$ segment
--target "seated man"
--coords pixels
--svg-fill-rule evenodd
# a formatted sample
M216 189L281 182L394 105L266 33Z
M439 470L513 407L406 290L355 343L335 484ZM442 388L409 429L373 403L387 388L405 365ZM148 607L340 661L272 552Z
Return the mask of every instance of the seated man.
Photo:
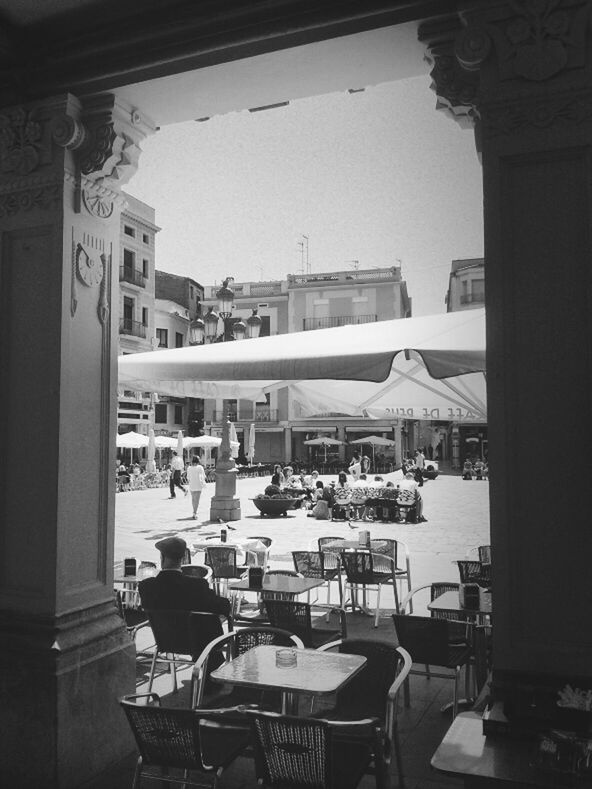
M161 570L158 575L141 580L138 585L142 608L149 610L180 610L209 612L228 616L230 612L230 602L227 598L218 596L209 586L205 579L183 575L181 566L187 547L183 539L176 537L168 537L154 544L161 554Z

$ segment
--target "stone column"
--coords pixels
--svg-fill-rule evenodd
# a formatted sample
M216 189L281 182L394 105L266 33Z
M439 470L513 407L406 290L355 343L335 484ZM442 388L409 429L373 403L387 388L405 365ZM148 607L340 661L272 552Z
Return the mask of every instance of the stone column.
M395 455L395 464L399 467L401 466L403 454L402 451L402 429L401 420L397 419L393 425L395 445L394 451Z
M240 500L236 495L236 463L231 455L230 436L230 421L225 418L223 424L222 442L219 449L219 455L215 470L215 493L211 500L210 519L215 521L220 520L229 521L240 520L241 516Z
M439 107L474 127L483 166L491 520L494 579L494 668L497 681L520 681L521 676L536 673L562 678L592 677L592 643L588 624L592 607L590 576L592 533L588 521L592 503L592 488L588 482L592 466L589 443L592 316L592 93L591 3L587 0L523 1L480 4L457 19L424 26L419 35L429 46Z
M289 427L284 427L284 462L287 463L291 461L292 457L292 429Z
M75 787L134 747L118 704L119 697L135 688L135 650L113 605L113 551L118 309L117 292L121 198L118 188L133 172L139 153L138 143L150 126L136 113L107 96L85 106L69 94L48 101L4 109L0 117L0 220L2 232L0 291L3 342L0 347L2 377L0 419L2 566L0 573L1 703L0 784L17 787Z

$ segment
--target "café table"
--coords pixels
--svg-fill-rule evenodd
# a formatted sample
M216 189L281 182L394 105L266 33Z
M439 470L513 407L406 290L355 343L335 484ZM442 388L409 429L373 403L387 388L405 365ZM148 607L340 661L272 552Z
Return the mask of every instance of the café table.
M558 787L557 776L545 773L531 766L536 745L533 741L500 735L496 736L484 736L481 713L471 711L458 714L432 758L431 765L436 771L463 779L465 789L489 789L495 787L502 789L526 789L530 787ZM590 786L590 783L576 783L576 786Z
M355 676L363 667L367 659L362 656L320 651L311 649L291 649L269 645L259 645L247 651L212 672L210 676L213 681L246 687L280 690L282 695L282 714L297 714L298 695L304 693L316 695L328 695L336 692ZM277 652L284 654L291 653L295 658L294 665L277 665Z
M444 613L455 613L465 615L468 619L480 624L486 624L491 617L492 611L492 597L491 592L480 590L479 603L478 608L468 608L461 605L459 591L448 591L437 597L427 605L429 611Z
M280 595L287 595L296 596L316 587L321 586L325 581L321 578L315 578L296 576L290 576L271 574L265 574L261 586L251 586L248 577L238 580L231 580L228 585L229 590L240 591L267 592Z
M256 540L245 538L232 537L225 542L220 539L214 539L198 541L192 544L193 550L193 555L198 552L205 552L207 548L211 547L222 546L237 547L237 559L246 560L246 554L251 553L255 558L257 566L266 567L268 548L261 540Z

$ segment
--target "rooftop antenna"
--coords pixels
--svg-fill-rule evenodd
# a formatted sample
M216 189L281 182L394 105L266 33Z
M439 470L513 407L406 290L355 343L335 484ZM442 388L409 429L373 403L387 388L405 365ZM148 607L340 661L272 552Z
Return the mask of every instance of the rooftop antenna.
M300 271L303 275L305 273L304 266L304 241L300 241L296 243L300 248L300 252L301 264Z
M354 270L358 270L359 268L360 261L357 259L352 259L354 260L349 260L345 262L347 263L351 263Z
M259 265L256 266L260 273L260 281L264 280L263 279L263 266Z
M309 236L302 234L302 238L304 239L305 249L306 271L307 274L312 272L311 271L309 256Z

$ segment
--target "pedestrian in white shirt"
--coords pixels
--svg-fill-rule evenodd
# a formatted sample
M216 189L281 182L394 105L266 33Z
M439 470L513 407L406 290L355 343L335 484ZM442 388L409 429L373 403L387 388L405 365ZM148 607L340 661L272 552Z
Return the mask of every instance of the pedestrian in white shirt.
M173 455L171 463L171 474L169 482L170 490L170 498L176 498L175 487L179 488L183 491L184 495L187 495L187 491L181 483L181 476L184 469L184 464L182 458L178 456L177 452L173 451L172 455Z
M187 469L187 477L189 490L191 494L193 511L193 519L196 519L201 495L206 483L206 478L204 469L200 462L199 456L195 455L192 459L191 465Z

